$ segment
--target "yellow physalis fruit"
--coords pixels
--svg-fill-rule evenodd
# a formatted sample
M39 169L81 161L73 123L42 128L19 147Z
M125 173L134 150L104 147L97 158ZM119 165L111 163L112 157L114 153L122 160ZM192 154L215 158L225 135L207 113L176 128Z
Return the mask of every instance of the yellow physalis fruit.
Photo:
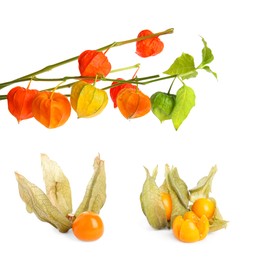
M102 112L106 106L108 102L108 96L106 92L106 91L97 88L93 85L85 82L83 81L78 81L72 85L70 100L72 108L74 109L77 114L78 118L87 118L96 116Z

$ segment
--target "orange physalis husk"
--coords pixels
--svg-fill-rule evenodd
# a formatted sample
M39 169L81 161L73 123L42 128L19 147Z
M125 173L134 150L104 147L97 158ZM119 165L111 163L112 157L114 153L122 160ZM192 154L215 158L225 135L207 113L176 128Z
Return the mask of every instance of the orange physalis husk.
M124 88L118 93L117 100L117 105L120 111L125 118L129 119L141 117L147 114L151 109L151 105L150 98L138 89Z
M71 105L74 110L77 114L78 118L88 118L96 116L102 112L105 108L108 102L108 96L106 92L106 91L97 88L93 85L90 84L83 81L79 81L75 83L74 83L71 89L71 94L70 99Z
M114 85L118 85L114 87L112 87L110 89L110 96L114 104L114 108L118 107L117 106L117 100L116 102L118 94L121 90L125 88L129 88L136 89L136 86L133 85L129 83L121 83L121 84L115 81L115 82L112 83L112 86ZM118 80L123 80L122 78L118 78Z
M32 103L35 97L38 93L39 91L35 89L24 88L19 86L13 88L9 91L7 95L8 109L11 114L17 119L18 123L23 120L28 119L33 117L32 108Z
M71 110L71 106L69 101L67 97L60 93L45 91L43 91L38 94L35 98L32 105L32 109L33 115L37 121L38 121L46 127L49 128L56 128L63 125L67 121L70 116Z
M147 57L154 56L158 54L163 51L164 46L163 42L160 40L158 36L156 37L150 38L136 42L136 53L140 56L144 58ZM138 35L138 37L141 37L146 36L151 34L153 33L149 30L142 30Z
M111 65L104 53L99 51L93 50L87 50L85 51L79 55L78 59L79 69L81 76L90 77L96 78L94 77L99 76L105 77L108 75L111 70ZM93 79L85 79L84 81L91 83L95 82L95 80Z

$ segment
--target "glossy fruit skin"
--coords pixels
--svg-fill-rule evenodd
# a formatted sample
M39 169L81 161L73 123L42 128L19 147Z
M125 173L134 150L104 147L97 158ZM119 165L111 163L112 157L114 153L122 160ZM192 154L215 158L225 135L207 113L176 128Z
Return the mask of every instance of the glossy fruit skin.
M23 120L28 119L33 117L32 108L32 103L39 91L35 89L24 88L19 86L13 88L9 91L7 95L8 109L11 114L17 119L18 123Z
M160 120L160 122L171 119L173 110L175 105L176 95L162 92L155 92L151 97L152 111L156 117Z
M150 112L151 108L151 105L150 98L139 90L140 89L134 89L126 88L121 90L118 94L117 99L117 105L121 113L125 118L130 119L141 117L145 115Z
M185 221L187 219L188 219L192 221L197 227L199 231L200 235L200 240L204 239L207 235L209 231L209 222L208 218L204 215L203 215L200 217L198 217L193 211L189 211L185 213L183 217Z
M112 83L112 86L117 84L117 86L113 87L110 88L110 96L114 104L114 108L118 107L117 106L117 98L118 94L122 89L127 88L136 89L136 86L133 85L129 83L124 83L120 84L116 81ZM118 78L118 80L123 80L122 78Z
M172 212L172 200L170 194L165 192L162 192L161 195L163 204L165 208L166 215L167 221L170 221Z
M213 216L215 212L215 207L216 209L215 203L214 201L208 198L198 198L193 204L191 208L192 211L199 217L200 217L203 215L204 215L209 219L211 219Z
M164 47L164 46L163 42L158 38L160 37L152 37L154 38L149 38L144 40L138 41L136 43L136 52L139 56L144 58L157 55L157 54L161 53ZM138 35L138 37L141 37L146 36L151 34L153 33L149 30L142 30Z
M204 215L200 218L199 218L193 213L189 213L182 216L176 216L172 224L172 231L176 238L183 242L187 242L187 243L200 241L206 237L209 231L209 222L206 216Z
M72 108L74 109L78 116L78 118L88 118L96 116L100 114L105 108L108 102L108 96L106 92L106 91L97 88L93 85L90 84L83 81L79 81L75 83L72 85L70 100Z
M43 91L44 92L39 92L33 101L32 106L32 110L34 118L46 127L51 129L52 128L56 128L65 124L70 116L71 110L71 106L69 101L67 97L60 93L55 92Z
M79 240L88 241L94 241L98 239L103 235L104 231L104 225L102 220L98 214L91 212L84 212L77 216L77 217L72 224L72 227L73 233Z
M79 69L81 76L90 77L102 76L105 77L108 75L111 70L111 65L104 53L99 51L93 50L86 50L79 55L78 59ZM85 79L83 80L89 83L93 83L95 81L92 79Z

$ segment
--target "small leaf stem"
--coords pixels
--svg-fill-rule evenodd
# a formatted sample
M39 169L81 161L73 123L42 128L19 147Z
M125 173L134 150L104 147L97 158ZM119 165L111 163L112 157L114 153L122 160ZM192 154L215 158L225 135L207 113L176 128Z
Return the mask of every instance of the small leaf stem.
M174 77L170 86L169 91L168 89L168 94L170 94L172 87L175 81L176 77Z
M129 66L122 68L111 70L110 73L114 73L122 71L131 69L135 68L139 68L140 67L140 63L137 63L137 64L130 66Z
M182 80L181 76L178 76L179 81L184 85L186 85L184 81Z
M102 88L102 90L106 90L117 86L121 84L127 83L139 85L145 85L159 81L174 78L175 80L176 76L171 76L161 77L157 74L158 75L153 75L139 78L137 77L131 79L125 80L116 79L108 78L97 78L102 81L113 82L119 82L116 84L107 86L107 87ZM62 85L60 85L66 81L66 80L71 79L83 80L86 79L96 79L92 77L90 77L70 76L70 77L47 79L38 78L36 77L32 78L32 81L61 81L61 83L54 87L41 90L42 91L51 91L55 90L60 89L70 88L75 82L73 82ZM0 100L5 100L7 97L7 95L0 95Z
M54 94L54 93L64 81L63 81L61 82L55 87L54 88L52 91L52 93L50 97L51 100L52 98Z
M145 85L155 82L168 79L174 78L177 76L175 75L172 75L164 77L159 77L159 75L157 79L151 80L145 82L141 82L140 84Z

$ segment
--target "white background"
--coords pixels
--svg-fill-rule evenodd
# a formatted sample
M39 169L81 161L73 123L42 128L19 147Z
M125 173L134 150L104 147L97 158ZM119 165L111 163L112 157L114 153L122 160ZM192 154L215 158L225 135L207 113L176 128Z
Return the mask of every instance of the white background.
M258 33L259 15L256 1L137 1L48 1L11 0L0 2L0 83L22 76L56 62L78 55L86 49L95 49L116 41L135 38L140 30L147 29L157 32L174 27L174 34L160 37L165 44L165 49L160 55L147 59L142 59L135 54L135 43L112 49L107 53L114 69L141 62L139 77L161 73L169 67L175 58L185 52L194 56L197 66L200 61L202 44L200 36L205 38L216 57L210 68L218 73L218 81L208 73L202 71L197 78L186 82L197 93L196 106L176 133L170 121L161 124L151 112L145 117L128 121L113 106L111 100L103 113L93 119L77 119L74 111L67 123L60 128L49 130L32 119L19 123L8 113L6 101L0 101L0 218L1 228L0 259L12 259L17 256L23 259L80 259L132 259L136 257L147 259L169 258L176 259L216 259L254 256L259 258L259 187L258 183L259 169L259 87L258 76L259 44ZM229 221L227 229L210 234L204 241L185 245L174 238L170 230L156 231L149 226L141 210L139 197L145 177L144 165L151 170L158 164L159 169L158 182L162 181L166 163L177 167L180 175L191 189L216 163L218 171L213 182L212 193L224 218ZM48 224L41 222L32 214L28 214L18 192L14 171L18 172L43 189L40 153L45 153L59 164L71 183L74 209L78 207L93 170L93 161L98 152L105 162L107 177L107 201L101 213L105 226L105 234L98 241L87 243L77 240L70 231L64 235ZM55 76L78 75L77 63L75 62L42 76ZM140 88L149 95L159 90L168 90L171 81L160 81ZM41 89L54 85L32 82L32 87ZM129 71L111 76L130 78L134 72ZM6 93L11 87L0 90L1 95Z

